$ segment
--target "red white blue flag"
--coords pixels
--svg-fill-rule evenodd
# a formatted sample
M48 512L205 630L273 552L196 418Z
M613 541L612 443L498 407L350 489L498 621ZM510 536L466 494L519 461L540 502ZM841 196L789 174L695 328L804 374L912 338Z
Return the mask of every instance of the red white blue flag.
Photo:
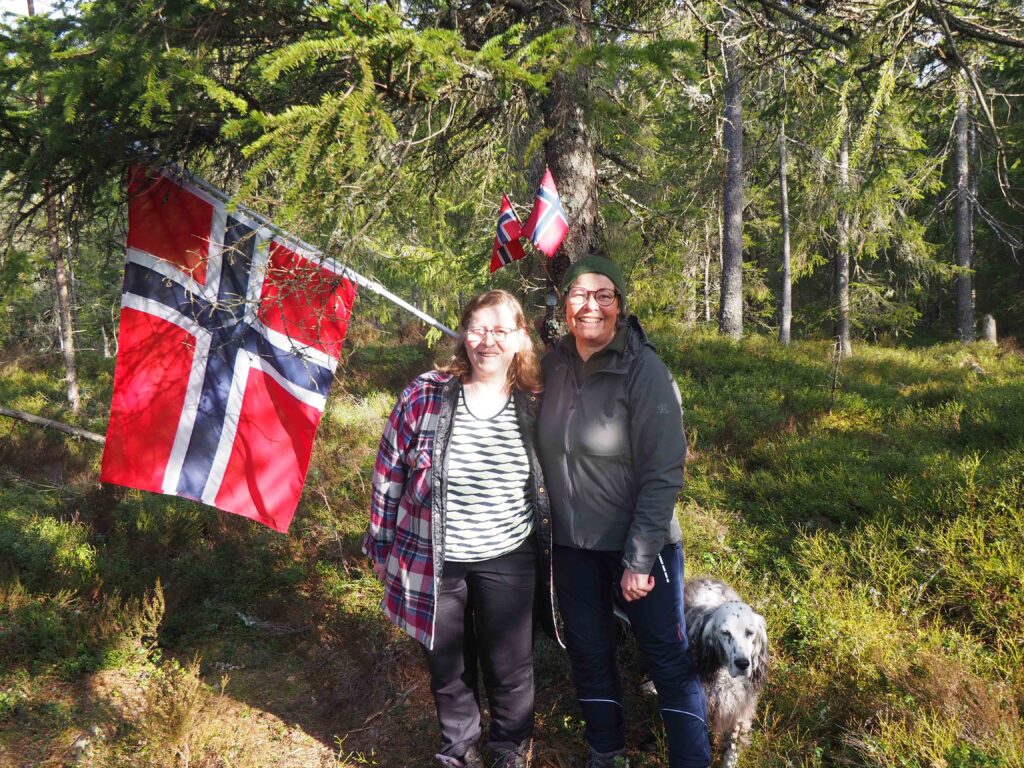
M565 238L569 228L568 222L550 169L546 167L544 175L536 195L534 207L522 228L522 237L530 239L534 246L543 252L551 259Z
M193 499L250 518L284 533L294 515L307 470L315 435L346 332L356 291L342 267L239 212L230 212L219 198L170 174L138 171L131 180L126 265L111 413L101 468L101 481Z
M490 267L491 273L515 260L524 259L525 253L520 242L521 232L521 224L507 196L503 195L502 205L499 215L496 234L492 248L492 256Z

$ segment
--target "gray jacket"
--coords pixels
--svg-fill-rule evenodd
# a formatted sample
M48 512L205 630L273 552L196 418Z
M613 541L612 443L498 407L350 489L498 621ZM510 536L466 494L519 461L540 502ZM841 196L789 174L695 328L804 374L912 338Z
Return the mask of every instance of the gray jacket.
M621 552L623 567L649 574L660 551L668 543L680 542L681 534L674 512L676 497L682 486L686 444L677 386L634 316L624 320L624 333L590 359L582 371L573 338L564 336L541 360L545 389L538 421L538 449L553 512L555 544L583 549Z

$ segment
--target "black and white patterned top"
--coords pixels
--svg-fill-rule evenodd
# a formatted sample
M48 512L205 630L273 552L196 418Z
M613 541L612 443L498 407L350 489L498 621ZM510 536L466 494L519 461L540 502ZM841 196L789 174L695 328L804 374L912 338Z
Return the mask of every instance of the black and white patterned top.
M457 404L448 455L445 543L445 560L475 562L500 556L517 548L533 530L534 513L528 495L529 481L529 462L518 424L514 400L510 397L505 406L498 414L488 419L477 418L469 411L463 395Z

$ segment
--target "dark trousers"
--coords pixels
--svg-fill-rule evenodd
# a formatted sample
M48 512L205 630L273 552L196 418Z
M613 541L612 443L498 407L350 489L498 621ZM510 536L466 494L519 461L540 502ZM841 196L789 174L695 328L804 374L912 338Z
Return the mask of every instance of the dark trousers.
M536 546L532 538L515 551L490 560L468 563L445 561L443 569L440 593L437 597L433 650L424 648L441 732L441 754L460 758L469 746L476 744L480 736L478 664L482 669L491 715L488 747L495 751L509 750L531 737L534 724L533 609L537 567Z
M554 579L577 694L586 725L585 738L590 746L601 753L624 749L625 738L621 688L616 666L617 630L612 601L622 575L621 552L588 551L556 546L553 557ZM686 638L683 608L683 558L681 544L666 545L652 569L656 585L644 599L622 603L658 693L660 709L667 736L670 768L707 768L710 760L705 697Z

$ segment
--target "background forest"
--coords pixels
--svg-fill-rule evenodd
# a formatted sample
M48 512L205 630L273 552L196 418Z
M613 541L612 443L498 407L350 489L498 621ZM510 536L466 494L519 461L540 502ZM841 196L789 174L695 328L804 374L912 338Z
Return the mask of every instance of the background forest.
M31 18L8 16L3 29L0 219L4 225L2 331L8 343L33 349L60 344L69 331L54 304L52 284L67 282L77 346L96 349L112 337L117 313L126 167L159 156L207 179L344 263L450 321L462 297L490 283L511 288L543 307L541 256L488 275L488 255L501 194L508 191L524 218L545 163L553 170L573 225L561 262L602 245L626 266L642 309L695 325L719 323L728 334L792 332L797 339L839 335L865 339L970 340L982 315L991 314L1001 333L1018 334L1022 320L1022 122L1017 119L1024 79L1020 9L1012 3L907 2L793 5L766 0L728 5L657 2L570 6L521 3L446 4L94 2ZM376 302L366 311L387 325L392 310Z
M596 247L623 264L639 314L682 389L691 449L681 509L689 571L728 579L768 618L775 662L746 766L1024 767L1024 358L1017 345L1024 323L1024 12L1015 1L517 0L394 3L282 0L98 0L37 10L31 2L0 19L0 405L103 433L108 418L124 259L127 170L139 162L171 161L452 326L464 298L487 286L510 288L542 319L551 275ZM0 766L426 766L436 727L418 649L378 614L379 588L359 551L375 445L396 391L444 352L435 333L368 291L361 292L297 517L287 537L191 502L97 484L99 446L10 419L0 419ZM537 252L491 275L487 269L501 195L507 192L524 219L545 164L553 170L572 229L550 265ZM583 739L561 652L539 640L538 765L572 766ZM646 754L648 702L631 701L634 764L656 766L660 741ZM636 678L635 654L627 647L623 674ZM976 342L995 324L999 344Z

